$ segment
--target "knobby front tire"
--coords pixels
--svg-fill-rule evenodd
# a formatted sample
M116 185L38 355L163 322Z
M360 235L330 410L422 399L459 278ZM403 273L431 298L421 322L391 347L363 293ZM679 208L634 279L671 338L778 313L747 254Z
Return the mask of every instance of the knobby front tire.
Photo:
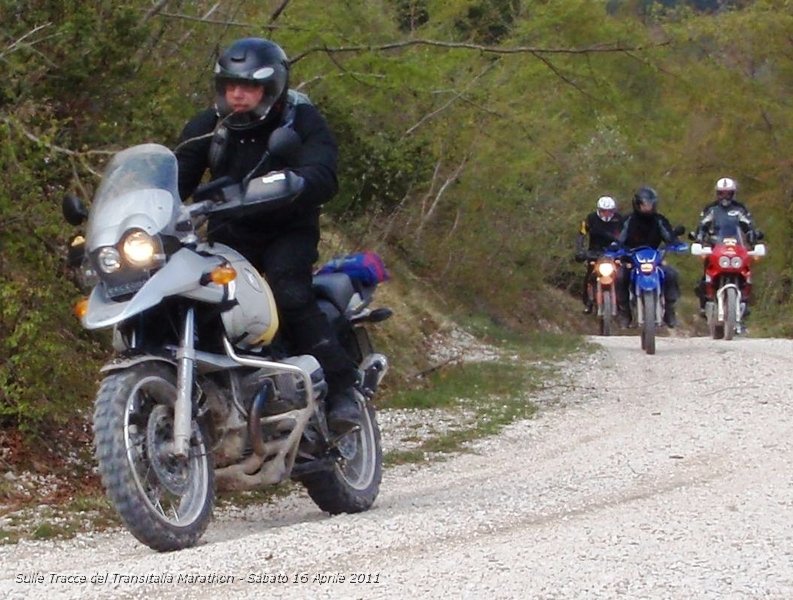
M96 397L94 417L94 441L99 470L105 490L127 528L138 540L157 551L171 551L193 546L205 531L211 518L214 502L214 470L206 431L193 420L188 458L179 461L169 453L173 434L173 407L176 397L176 376L174 368L164 363L148 362L109 374L103 381Z
M645 291L642 295L644 318L644 322L642 331L643 343L643 347L647 354L651 355L655 354L656 346L656 293L649 291Z

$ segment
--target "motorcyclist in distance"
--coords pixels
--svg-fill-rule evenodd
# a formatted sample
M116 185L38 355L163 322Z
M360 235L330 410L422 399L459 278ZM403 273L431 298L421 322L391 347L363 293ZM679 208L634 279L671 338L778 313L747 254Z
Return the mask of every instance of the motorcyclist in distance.
M214 67L215 105L199 113L185 125L176 152L179 170L179 192L184 200L193 193L208 168L212 180L227 176L240 183L278 169L289 168L305 179L305 189L292 204L265 213L210 218L209 229L212 241L226 244L241 253L265 276L273 292L283 327L296 352L314 355L322 366L329 389L326 405L329 428L340 434L360 423L361 409L356 389L357 367L341 346L316 300L312 286L313 265L318 258L320 206L337 193L337 144L324 118L308 98L289 89L289 61L281 46L262 38L244 38L234 42L221 53ZM302 140L299 154L289 161L267 155L268 140L275 129L284 126L292 128Z
M632 249L642 246L647 246L657 249L662 243L675 244L680 242L669 221L665 216L657 212L659 199L657 193L652 187L644 186L637 189L632 200L633 212L625 218L618 242L623 248ZM664 288L665 310L663 321L670 327L676 327L676 303L680 296L679 277L677 270L664 263L661 267L664 273ZM617 278L617 290L619 317L620 323L624 326L630 323L629 295L630 269L620 269Z
M727 177L718 178L715 187L716 199L704 207L699 218L699 223L692 237L695 241L706 244L710 242L712 237L718 234L721 224L728 220L737 221L740 228L744 234L749 245L754 246L763 236L756 228L752 215L746 206L737 200L737 185L734 179ZM705 316L704 274L695 290L700 302L700 316ZM748 317L748 307L744 315Z
M612 196L601 196L596 203L596 210L590 213L582 220L576 240L576 248L575 259L579 262L586 262L587 266L584 277L582 298L585 314L591 314L593 307L593 302L588 293L589 284L594 268L594 259L605 251L607 247L618 239L622 226L622 217L617 211L617 204Z

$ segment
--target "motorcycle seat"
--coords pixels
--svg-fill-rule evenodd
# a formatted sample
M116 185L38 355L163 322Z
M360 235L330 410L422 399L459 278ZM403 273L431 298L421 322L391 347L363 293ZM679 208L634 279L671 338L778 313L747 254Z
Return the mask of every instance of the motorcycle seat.
M318 298L323 298L329 301L338 309L340 313L344 314L355 292L352 282L349 276L343 273L328 273L313 276L313 287Z

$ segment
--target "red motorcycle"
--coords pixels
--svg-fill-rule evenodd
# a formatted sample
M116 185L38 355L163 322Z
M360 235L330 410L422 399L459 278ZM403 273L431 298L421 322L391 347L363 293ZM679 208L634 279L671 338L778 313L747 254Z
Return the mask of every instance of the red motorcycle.
M766 254L765 244L757 244L751 249L737 223L734 227L726 226L709 239L709 243L694 243L691 247L691 253L696 256L702 256L705 262L705 273L703 291L706 300L705 307L705 314L712 338L730 340L743 329L742 321L750 295L752 285L751 266L753 262Z

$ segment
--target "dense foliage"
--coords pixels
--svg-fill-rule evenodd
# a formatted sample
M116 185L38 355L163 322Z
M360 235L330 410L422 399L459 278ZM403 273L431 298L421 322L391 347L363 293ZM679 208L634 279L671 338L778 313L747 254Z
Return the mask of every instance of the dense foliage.
M793 116L789 91L793 89L792 0L657 2L645 0L416 0L216 2L0 0L0 140L0 421L33 425L44 417L62 418L93 395L93 361L104 353L95 336L81 332L68 307L77 293L62 262L69 231L60 218L60 199L69 190L89 199L109 153L144 140L172 144L186 118L210 101L210 73L217 48L243 35L269 36L283 45L294 61L292 82L320 105L338 135L342 150L342 191L327 212L352 238L402 258L417 273L480 311L530 321L534 312L553 322L553 306L540 302L544 285L570 290L580 279L570 256L576 223L604 192L615 196L627 208L632 188L647 182L660 190L662 210L675 222L692 227L718 176L733 176L769 238L771 253L759 280L759 315L774 316L781 334L793 332L793 320L785 317L793 274L786 240L792 229ZM698 265L691 258L683 274L694 282Z

